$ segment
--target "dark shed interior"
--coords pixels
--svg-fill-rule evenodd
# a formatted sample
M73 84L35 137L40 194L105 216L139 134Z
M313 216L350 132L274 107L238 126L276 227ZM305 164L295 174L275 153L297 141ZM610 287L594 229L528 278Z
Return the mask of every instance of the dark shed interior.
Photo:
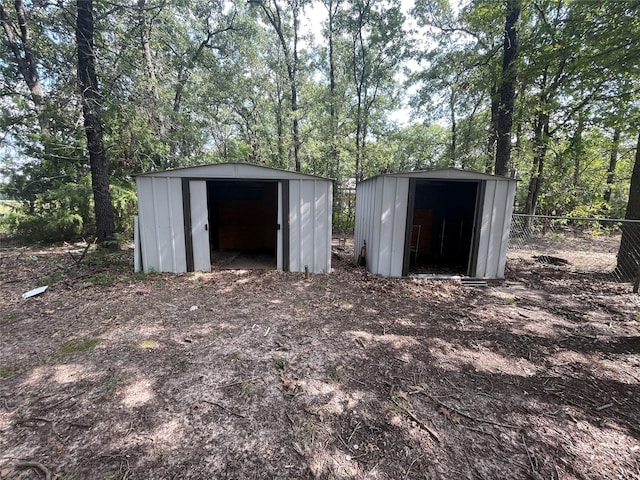
M237 262L241 254L245 262L249 259L253 259L255 264L267 262L266 268L275 268L277 242L278 192L277 182L261 181L243 181L213 180L207 182L207 190L210 234L211 256L213 264L220 267L225 263Z
M474 229L475 224L479 183L478 181L463 181L429 180L416 180L411 220L407 226L412 230L408 232L409 244L409 273L428 273L469 275L469 260L472 249Z

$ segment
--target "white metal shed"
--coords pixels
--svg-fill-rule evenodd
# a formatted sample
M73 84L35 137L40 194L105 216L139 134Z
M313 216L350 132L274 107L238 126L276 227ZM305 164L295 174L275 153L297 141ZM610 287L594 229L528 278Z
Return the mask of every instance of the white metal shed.
M367 266L368 271L386 276L396 277L423 274L457 275L474 278L493 279L504 278L506 255L516 184L514 179L452 168L382 175L367 179L357 185L354 245L354 256Z
M329 272L331 267L332 180L299 173L242 163L223 163L143 174L136 177L138 200L137 243L139 264L137 270L165 272L210 271L215 257L226 252L233 256L244 254L259 256L267 259L268 268L274 268L295 272L305 271L305 267L316 273Z

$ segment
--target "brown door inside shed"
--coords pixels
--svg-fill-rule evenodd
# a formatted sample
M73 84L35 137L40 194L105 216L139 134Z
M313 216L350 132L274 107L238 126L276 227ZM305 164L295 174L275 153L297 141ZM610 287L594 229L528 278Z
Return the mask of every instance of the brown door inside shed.
M476 218L476 208L479 185L478 181L416 180L413 201L413 209L409 218L411 221L407 228L411 228L407 236L409 240L408 274L430 274L469 275L469 260L472 252Z
M278 182L260 181L240 181L215 180L207 182L207 188L212 268L245 269L276 269L278 190Z

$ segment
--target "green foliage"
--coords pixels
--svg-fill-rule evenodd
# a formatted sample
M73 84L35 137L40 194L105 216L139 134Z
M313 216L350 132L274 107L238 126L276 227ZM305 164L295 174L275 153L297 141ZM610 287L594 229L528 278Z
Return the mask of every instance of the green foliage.
M95 348L102 340L95 338L86 338L84 339L78 339L72 340L64 344L60 349L60 354L65 355L70 355L76 353L86 351Z
M355 220L353 214L345 210L335 209L334 208L332 220L332 225L334 233L339 234L345 234L352 233L354 229L354 222Z
M11 369L7 368L0 368L0 379L7 377L13 373L13 372Z
M284 370L285 367L287 363L286 359L282 358L283 357L279 357L274 359L274 364L276 369L279 370Z
M273 28L255 3L238 0L231 2L163 2L148 0L146 10L96 4L96 54L101 92L104 139L117 232L130 238L137 203L132 177L142 172L224 161L248 162L292 169L294 151L293 118L298 119L301 170L341 181L383 173L449 166L485 171L493 161L492 104L501 73L505 1L470 0L457 11L448 0L417 0L410 14L423 29L417 36L408 30L404 11L392 0L338 2L331 30L333 57L329 59L329 26L326 22L320 39L306 38L298 43L296 78L298 109L293 113L287 57ZM512 171L519 179L517 197L519 211L526 205L530 180L537 175L536 161L543 161L537 213L621 217L625 215L639 115L638 99L640 16L624 1L523 0L520 32L519 81L513 131ZM3 103L0 109L3 149L0 164L0 197L19 202L9 210L0 203L0 231L35 241L55 241L94 237L93 195L76 81L75 34L69 10L55 2L32 2L25 5L35 63L45 88L40 102L30 95L11 48L0 50L0 79L3 85ZM608 202L604 202L613 128L621 129L618 161ZM397 126L389 119L407 91L413 93L410 125ZM275 0L281 8L285 39L292 40L292 7L301 2ZM334 213L336 231L352 229L352 211ZM547 129L536 139L536 130L546 118ZM330 86L330 64L333 68L333 90Z

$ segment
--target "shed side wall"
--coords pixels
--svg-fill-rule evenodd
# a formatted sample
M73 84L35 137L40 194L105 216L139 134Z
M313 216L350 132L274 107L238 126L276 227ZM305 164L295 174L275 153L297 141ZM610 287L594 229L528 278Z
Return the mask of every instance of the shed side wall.
M354 255L356 260L365 241L367 242L366 253L367 268L370 272L386 276L401 277L402 273L405 245L405 237L407 214L409 179L405 177L381 176L359 184L357 188L356 201L356 228L354 238Z
M355 221L354 230L354 260L357 261L366 240L366 245L365 258L368 268L371 269L373 246L373 231L379 229L380 217L375 217L373 208L376 190L379 179L375 178L358 184L356 191Z
M332 204L332 185L330 181L320 180L294 179L289 181L289 270L293 272L303 272L306 265L312 273L328 273L331 268L331 226Z
M175 178L138 177L136 181L138 194L139 223L143 268L146 273L154 271L163 272L186 272L186 256L183 213L182 206L182 179Z
M483 203L483 212L478 249L478 257L476 267L476 278L504 278L504 273L506 261L506 255L515 191L515 182L493 181L487 181Z
M395 178L385 176L382 189L381 218L381 225L379 239L379 250L378 273L387 276L398 277L402 276L402 271L405 247L407 216L408 193L409 179L405 177Z

